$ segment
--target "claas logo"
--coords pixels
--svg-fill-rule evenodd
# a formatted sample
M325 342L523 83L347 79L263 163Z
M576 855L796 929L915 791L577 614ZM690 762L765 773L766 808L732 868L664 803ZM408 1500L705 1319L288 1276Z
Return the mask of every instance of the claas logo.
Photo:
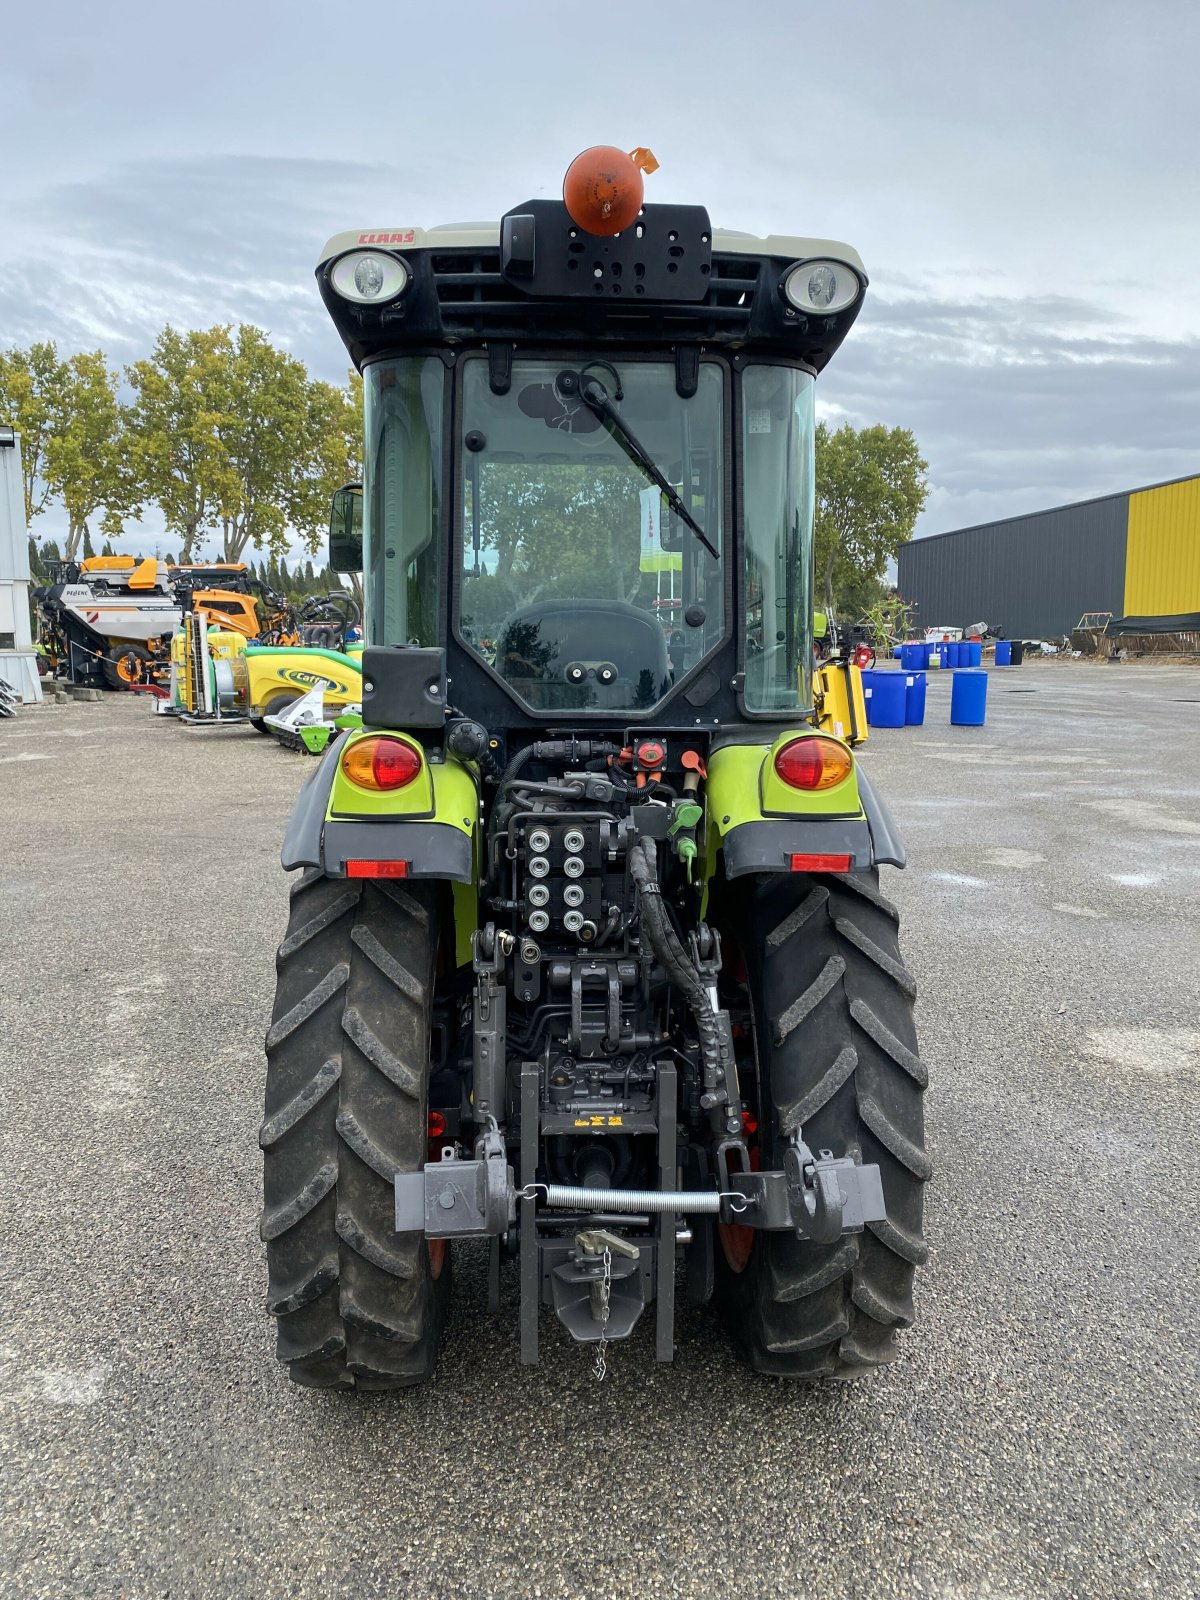
M415 240L415 230L405 230L389 232L368 232L360 233L357 241L359 245L412 245Z

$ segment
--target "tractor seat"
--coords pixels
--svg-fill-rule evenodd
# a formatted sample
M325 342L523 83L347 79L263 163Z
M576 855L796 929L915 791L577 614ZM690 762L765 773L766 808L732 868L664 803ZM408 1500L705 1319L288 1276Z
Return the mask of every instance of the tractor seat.
M627 603L613 600L547 600L512 615L500 629L495 669L527 705L540 710L633 709L653 705L666 693L672 680L665 634L656 617Z

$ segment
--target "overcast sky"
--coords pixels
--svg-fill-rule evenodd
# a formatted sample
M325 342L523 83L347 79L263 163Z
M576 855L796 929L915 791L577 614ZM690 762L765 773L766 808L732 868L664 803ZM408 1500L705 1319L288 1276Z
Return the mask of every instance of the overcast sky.
M326 237L346 227L423 225L496 216L525 197L557 194L566 164L586 144L649 145L661 163L646 198L705 203L717 226L845 239L859 249L872 279L865 312L818 386L827 418L912 427L929 462L932 490L921 534L1200 471L1200 4L1191 0L829 0L813 3L569 3L345 4L212 0L201 8L62 0L0 12L0 343L54 338L62 350L102 347L121 364L146 354L158 328L253 320L329 380L345 376L344 352L318 301L311 273Z

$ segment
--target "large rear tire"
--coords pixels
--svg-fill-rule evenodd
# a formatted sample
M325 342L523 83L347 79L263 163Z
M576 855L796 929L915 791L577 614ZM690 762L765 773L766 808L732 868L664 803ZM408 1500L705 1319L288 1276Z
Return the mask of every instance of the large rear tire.
M853 1377L896 1358L895 1331L913 1322L913 1272L928 1256L922 1231L923 1187L932 1170L924 1149L922 1094L928 1077L918 1057L913 1014L914 985L899 956L897 911L879 892L877 873L765 879L744 897L735 926L753 1006L761 1164L778 1170L788 1136L800 1125L808 1148L852 1155L880 1167L888 1217L827 1246L799 1240L793 1234L721 1227L716 1248L717 1304L752 1369L766 1374L803 1379Z
M418 1385L433 1372L449 1295L450 1257L443 1245L431 1252L423 1235L394 1232L394 1175L418 1170L427 1158L431 1004L439 929L434 888L333 880L311 870L292 888L290 921L277 957L278 987L268 1038L265 1119L260 1133L265 1169L261 1235L267 1246L268 1308L277 1321L278 1355L298 1383L320 1387L383 1389Z

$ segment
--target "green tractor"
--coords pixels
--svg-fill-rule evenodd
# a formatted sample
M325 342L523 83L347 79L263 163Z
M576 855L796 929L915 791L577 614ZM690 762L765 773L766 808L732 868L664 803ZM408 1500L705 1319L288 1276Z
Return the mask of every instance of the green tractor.
M518 1280L520 1359L533 1364L556 1316L604 1375L607 1348L648 1318L658 1361L673 1359L676 1300L714 1305L751 1368L777 1377L849 1379L891 1360L913 1313L913 1270L924 1261L922 1088L910 979L877 869L906 860L896 828L845 744L812 725L813 382L855 322L868 280L854 250L825 240L715 232L702 206L640 204L640 177L604 148L579 158L565 201L529 200L492 225L346 232L329 242L316 273L321 295L365 383L365 482L335 497L331 564L364 575L363 726L338 732L299 797L282 851L295 880L266 1049L264 1237L279 1357L302 1385L372 1390L417 1385L433 1373L446 1318L454 1244L481 1240L493 1311L507 1270Z

